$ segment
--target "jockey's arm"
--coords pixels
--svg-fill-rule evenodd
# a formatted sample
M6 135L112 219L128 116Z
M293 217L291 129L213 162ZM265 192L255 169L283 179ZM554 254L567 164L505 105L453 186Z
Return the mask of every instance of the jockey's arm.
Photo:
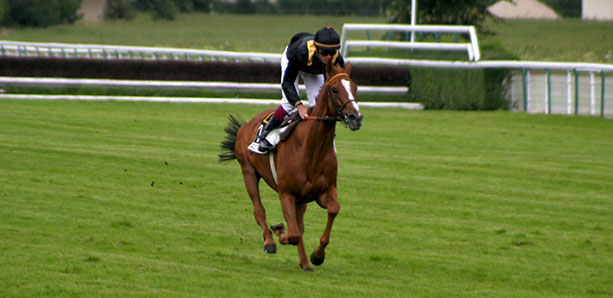
M281 84L282 90L289 103L293 106L296 106L297 103L300 102L300 97L297 89L294 84L297 78L299 73L298 69L291 66L293 65L288 65L283 76L283 80Z

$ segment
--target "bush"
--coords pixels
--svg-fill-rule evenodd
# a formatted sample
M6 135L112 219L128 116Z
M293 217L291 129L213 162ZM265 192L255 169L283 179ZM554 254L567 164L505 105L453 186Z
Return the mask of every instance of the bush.
M104 10L104 19L125 19L130 20L134 18L136 14L136 10L134 5L134 1L130 0L107 0Z
M483 29L483 23L487 18L491 16L487 10L487 6L493 1L490 0L421 0L417 5L417 19L420 24L464 25L473 25L482 32ZM385 4L386 14L390 23L410 23L411 15L411 0L384 0Z
M152 15L154 19L161 19L174 20L178 12L177 9L172 0L152 0L153 5L152 6Z
M425 109L462 110L509 110L510 104L506 97L507 83L510 82L511 71L507 69L453 69L431 68L417 68L411 70L410 93L412 97L423 103ZM482 59L516 60L517 58L510 54L498 43L481 44Z
M571 0L543 0L541 1L548 5L553 9L560 15L563 17L581 17L582 7L581 1Z
M161 19L174 20L178 12L177 8L173 0L136 0L135 5L137 9L144 11L150 11L154 19Z
M203 12L210 12L212 3L211 4L211 0L192 0L192 4L194 9L195 10Z
M0 0L0 23L4 18L7 6L7 0Z
M194 7L193 6L193 1L191 0L174 0L174 3L177 9L181 12L189 12L193 11Z
M43 27L65 23L73 23L80 17L77 12L81 4L81 0L8 0L6 4L6 12L3 19L3 24L10 26L20 26Z

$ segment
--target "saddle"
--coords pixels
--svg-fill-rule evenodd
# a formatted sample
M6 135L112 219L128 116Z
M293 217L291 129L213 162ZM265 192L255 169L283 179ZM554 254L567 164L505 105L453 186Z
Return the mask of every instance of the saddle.
M291 135L295 128L303 119L299 115L297 109L294 109L284 117L284 119L279 128L273 130L265 137L272 145L276 147L279 143L284 141ZM267 122L269 118L273 116L274 112L272 112L263 118L261 125L263 125ZM309 108L308 111L311 112L313 108Z

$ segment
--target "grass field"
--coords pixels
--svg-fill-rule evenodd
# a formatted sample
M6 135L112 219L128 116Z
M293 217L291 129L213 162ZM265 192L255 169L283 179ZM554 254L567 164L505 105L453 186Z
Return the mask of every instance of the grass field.
M295 247L281 247L276 255L266 255L237 163L219 164L216 156L228 113L238 113L248 118L265 107L242 105L0 100L0 284L0 297L64 296L353 297L486 297L611 297L613 290L613 122L602 118L498 112L413 111L363 108L365 119L361 130L353 132L338 126L336 141L339 159L339 200L342 208L335 224L325 264L310 275L299 270ZM325 211L312 204L306 214L306 250L314 249L325 223ZM263 192L270 223L282 222L279 201L267 187Z

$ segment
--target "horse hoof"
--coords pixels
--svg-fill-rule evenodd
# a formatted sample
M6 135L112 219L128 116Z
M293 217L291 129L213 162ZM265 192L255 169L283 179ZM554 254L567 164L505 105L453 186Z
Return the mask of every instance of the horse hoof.
M302 265L299 266L303 269L303 272L314 272L315 270L309 266L310 267L302 267Z
M274 254L278 251L277 250L276 244L266 244L264 248L264 251L269 254Z
M283 223L282 223L275 225L271 225L270 228L273 232L278 232L282 234L283 233L285 228Z
M325 257L325 255L321 257L317 257L314 252L313 252L310 257L310 260L313 265L318 266L324 263Z

